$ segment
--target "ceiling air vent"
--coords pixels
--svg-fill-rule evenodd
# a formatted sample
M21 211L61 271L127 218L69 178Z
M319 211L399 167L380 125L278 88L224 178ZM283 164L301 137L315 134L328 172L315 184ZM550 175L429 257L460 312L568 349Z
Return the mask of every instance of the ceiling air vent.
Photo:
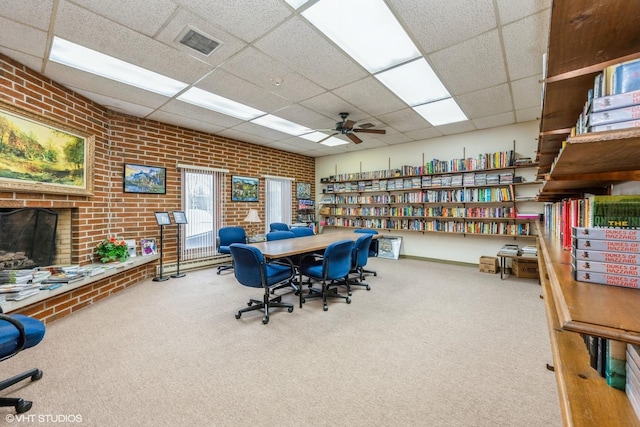
M207 56L211 54L215 49L219 47L221 43L214 40L210 37L202 33L197 31L192 28L187 28L179 39L179 43L180 43L198 52Z

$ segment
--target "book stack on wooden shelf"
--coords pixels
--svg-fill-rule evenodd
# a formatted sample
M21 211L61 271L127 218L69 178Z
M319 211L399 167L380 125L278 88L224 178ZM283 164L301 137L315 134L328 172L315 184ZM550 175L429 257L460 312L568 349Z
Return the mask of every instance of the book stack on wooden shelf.
M640 230L612 228L595 228L573 227L572 272L575 280L608 285L635 288L640 288L640 266L637 255L640 248Z
M632 344L627 344L626 351L626 376L625 391L636 414L640 417L640 347Z

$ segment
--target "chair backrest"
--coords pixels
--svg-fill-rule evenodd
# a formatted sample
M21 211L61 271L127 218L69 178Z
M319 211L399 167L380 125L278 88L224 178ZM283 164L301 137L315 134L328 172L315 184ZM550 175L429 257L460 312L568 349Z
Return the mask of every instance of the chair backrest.
M311 229L307 227L294 227L290 230L295 234L296 237L311 236L315 234L312 229Z
M280 240L285 239L294 238L297 236L291 231L272 231L268 233L267 232L266 237L267 241Z
M290 231L290 227L287 224L279 222L274 222L270 224L270 231Z
M325 249L323 259L323 278L327 280L339 280L345 278L349 273L351 269L351 259L354 242L351 240L341 240L331 244Z
M0 361L10 358L23 350L37 345L44 337L46 328L43 322L37 319L27 316L19 314L12 315L0 314Z
M263 287L264 265L264 257L261 251L257 248L250 245L239 243L232 243L229 247L234 263L234 274L237 280L243 285L250 287L259 288Z
M223 227L218 230L219 246L228 246L234 243L246 243L246 233L243 227L236 226L230 226L226 227Z
M367 264L367 262L369 255L369 249L373 238L371 233L367 233L360 236L356 241L352 253L352 268L363 267Z
M378 254L378 240L376 239L372 239L372 240L369 247L369 257L376 257ZM368 228L364 228L362 229L358 229L354 230L354 232L359 233L363 233L376 235L379 234L377 230L372 229Z

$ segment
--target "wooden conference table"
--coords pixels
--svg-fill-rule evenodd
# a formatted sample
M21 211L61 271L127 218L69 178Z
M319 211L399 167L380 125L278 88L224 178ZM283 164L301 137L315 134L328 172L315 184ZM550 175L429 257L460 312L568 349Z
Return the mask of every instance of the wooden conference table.
M287 257L320 251L324 249L332 243L342 240L349 240L356 241L363 234L352 231L338 231L309 236L255 243L250 244L256 247L262 252L264 257L268 259L274 259ZM300 289L299 295L300 299L300 307L302 307L302 274L300 273L299 281ZM373 235L377 239L380 235Z

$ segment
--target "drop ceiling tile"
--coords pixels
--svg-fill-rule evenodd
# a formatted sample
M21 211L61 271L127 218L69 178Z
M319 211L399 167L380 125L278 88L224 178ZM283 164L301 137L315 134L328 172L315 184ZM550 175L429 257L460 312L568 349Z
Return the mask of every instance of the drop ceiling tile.
M465 94L455 97L458 104L468 117L471 119L498 114L513 110L510 91L507 83L496 86Z
M520 0L516 1L510 0L497 0L500 22L504 25L551 7L552 0Z
M223 131L226 128L215 125L209 121L203 121L193 117L187 117L183 115L172 114L166 111L158 110L148 116L147 118L160 122L182 127L188 129L194 130L211 134L216 134Z
M374 77L367 77L334 90L333 93L351 104L359 106L361 110L374 116L399 110L405 108L406 104L390 91Z
M275 94L291 101L296 102L312 97L324 92L326 90L294 71L288 66L281 62L273 58L266 55L261 51L252 47L249 47L233 57L222 65L222 69L238 76L270 91ZM276 86L276 79L280 79L281 83Z
M106 1L84 0L73 0L74 3L90 11L131 29L151 37L159 31L165 22L177 8L174 2L170 0L145 0L144 7L132 7L131 0L112 0ZM126 10L126 14L121 12Z
M496 19L492 4L488 1L466 0L430 0L426 2L422 0L390 0L389 4L400 16L409 33L422 49L425 54L433 52L448 47L479 35L497 27Z
M515 109L522 109L537 106L541 106L541 97L542 85L540 82L540 76L534 76L532 77L526 78L514 81L511 83L513 93Z
M0 46L0 53L3 54L16 61L35 71L40 72L42 71L43 64L42 55L35 56L27 54L10 49L5 48ZM1 31L0 33L0 39L1 37Z
M197 83L196 87L205 90L232 100L266 112L273 112L284 107L289 104L285 99L275 95L268 91L251 83L237 77L220 69L216 69L215 71Z
M262 146L266 146L272 144L273 140L267 138L263 138L254 134L242 132L235 128L233 129L227 129L217 133L217 135L227 138Z
M171 114L181 116L192 118L198 121L211 123L212 125L224 128L230 128L244 122L242 120L197 106L178 100L171 100L161 107L160 111Z
M503 35L505 51L510 78L515 80L535 75L541 78L542 74L542 56L546 51L549 28L549 12L547 10L510 24L503 27Z
M350 114L349 119L357 120L359 118L367 117L368 115L342 99L330 92L325 92L325 93L301 102L300 104L310 109L328 117L330 121L326 127L333 127L336 122L341 120L339 113L346 112Z
M47 47L47 32L19 23L0 16L0 38L2 46L1 52L9 54L10 50L16 51L22 54L39 57L43 57ZM35 69L39 71L40 66Z
M159 42L121 25L105 19L84 9L64 1L56 14L56 35L62 38L128 62L163 75L187 83L195 82L212 69L211 65L184 54ZM82 21L82 25L77 24Z
M303 75L326 89L334 89L360 79L367 75L364 69L357 64L349 57L322 36L306 21L296 16L289 20L255 43L255 46L266 54L273 57L297 70Z
M541 116L541 107L533 107L520 110L516 110L516 114L517 122L538 121Z
M503 60L501 44L497 30L493 30L475 38L431 54L427 58L442 81L452 95L458 95L502 84L507 82L506 68Z
M399 132L408 132L427 129L433 126L411 108L404 108L404 109L394 112L378 116L379 119Z
M35 28L46 31L49 29L49 23L54 4L54 0L2 0L0 3L0 16L9 18L11 20Z
M120 99L111 97L111 96L96 93L76 88L75 92L87 98L108 109L113 111L130 115L137 117L145 117L154 111L154 108L142 106L138 103L127 102Z
M213 65L219 65L248 45L245 42L219 28L208 20L193 14L181 7L176 14L165 24L161 30L155 37L155 39L185 54ZM184 45L179 43L179 39L188 28L211 38L220 43L214 52L207 56Z
M438 131L445 135L449 135L461 133L468 132L476 130L476 128L471 121L465 121L461 122L455 123L439 126L437 127Z
M433 127L426 129L421 129L413 131L403 133L413 141L417 141L429 139L439 137L445 135L439 130L441 129Z
M265 139L268 139L272 141L279 141L290 138L291 135L249 122L243 122L238 125L233 127L233 129L247 134L259 136Z
M514 124L515 120L514 113L511 111L504 113L480 118L472 120L473 123L477 129L484 129L512 124Z
M244 0L240 3L235 1L223 0L176 0L176 2L186 9L200 16L206 17L214 24L219 26L226 31L247 42L251 42L260 37L275 27L292 14L291 9L283 2L279 0Z
M292 104L284 108L276 111L273 114L279 117L293 122L309 128L310 129L326 129L331 123L330 118L307 108L299 104Z

